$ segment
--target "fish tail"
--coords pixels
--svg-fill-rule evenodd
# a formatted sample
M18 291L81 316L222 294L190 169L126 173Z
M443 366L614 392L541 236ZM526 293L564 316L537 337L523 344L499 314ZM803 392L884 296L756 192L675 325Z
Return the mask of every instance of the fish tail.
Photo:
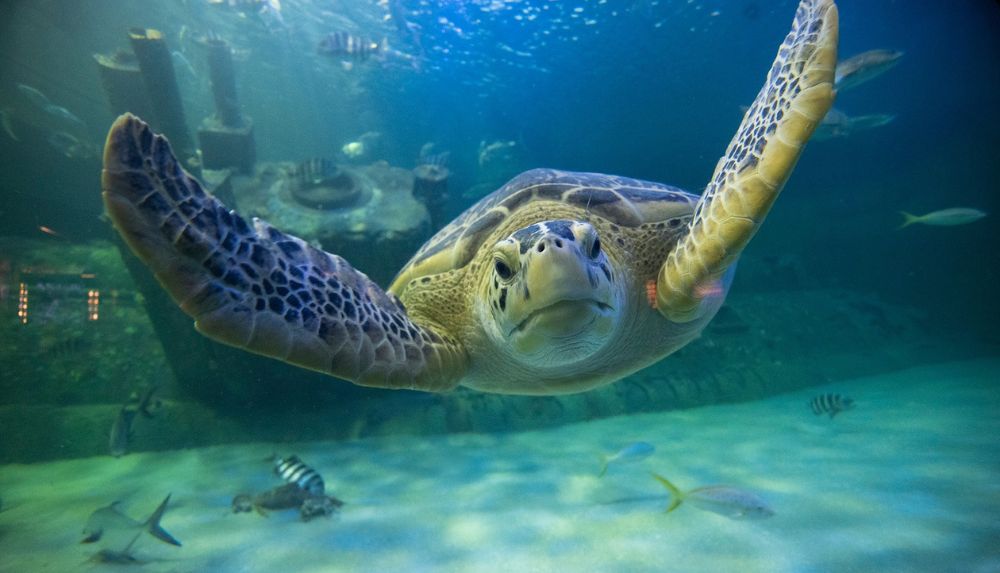
M183 545L168 532L160 526L160 521L166 510L171 494L168 494L151 516L147 520L145 524L147 531L156 538L167 543L177 546Z
M920 221L920 217L904 211L900 211L900 213L904 218L904 222L896 229L898 230L902 229Z
M671 504L666 508L666 513L669 513L678 507L683 501L684 497L683 492L668 480L660 475L654 473L652 476L667 488L671 495Z
M15 141L21 141L17 135L14 131L11 122L10 117L6 110L0 112L0 121L2 124L4 131Z

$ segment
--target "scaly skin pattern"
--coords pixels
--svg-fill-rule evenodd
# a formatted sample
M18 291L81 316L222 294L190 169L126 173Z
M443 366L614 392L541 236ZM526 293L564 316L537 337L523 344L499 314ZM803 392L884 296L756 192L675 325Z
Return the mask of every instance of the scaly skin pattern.
M668 256L659 274L657 286L657 307L666 318L675 322L691 321L703 315L702 301L737 258L761 224L789 176L805 144L832 104L834 97L833 82L837 59L838 13L833 0L801 0L790 32L781 46L763 87L747 112L725 155L721 158L696 210L687 235Z
M165 139L136 117L127 114L119 117L109 132L105 150L102 183L104 203L111 220L129 246L149 268L185 313L194 318L196 328L203 334L224 343L369 386L442 390L456 386L465 370L466 354L459 342L432 327L413 323L399 302L340 257L314 248L299 238L283 233L256 219L253 226L203 190L198 181L182 170Z

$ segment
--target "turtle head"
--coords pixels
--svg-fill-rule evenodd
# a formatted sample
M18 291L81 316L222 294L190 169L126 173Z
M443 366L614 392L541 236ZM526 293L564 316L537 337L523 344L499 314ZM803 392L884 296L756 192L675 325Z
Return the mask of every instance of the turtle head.
M623 292L594 227L585 221L553 220L533 224L520 229L494 245L487 273L487 304L491 319L487 329L495 339L527 364L539 366L562 366L583 360L602 348L613 336L617 328L623 300Z

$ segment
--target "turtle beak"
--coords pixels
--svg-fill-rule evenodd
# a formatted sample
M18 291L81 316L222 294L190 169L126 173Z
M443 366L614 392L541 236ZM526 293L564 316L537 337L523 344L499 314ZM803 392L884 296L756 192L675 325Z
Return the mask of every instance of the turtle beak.
M520 351L530 354L553 339L568 339L580 336L590 330L601 332L610 331L610 317L613 313L611 286L581 251L579 244L553 235L539 240L530 251L523 265L525 284L530 296L523 299L516 315L512 315L508 335Z

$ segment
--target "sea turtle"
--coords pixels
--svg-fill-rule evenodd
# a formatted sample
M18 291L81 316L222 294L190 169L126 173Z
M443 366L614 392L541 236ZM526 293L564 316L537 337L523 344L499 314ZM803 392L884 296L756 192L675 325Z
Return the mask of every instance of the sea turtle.
M837 9L832 0L803 0L766 80L700 198L670 186L607 175L540 170L523 173L467 210L428 241L384 290L337 255L326 253L255 218L252 225L209 194L176 160L167 141L134 116L124 115L112 125L106 144L102 185L106 211L129 246L145 262L202 333L218 341L367 386L445 391L460 385L490 392L540 395L578 392L609 383L663 358L697 336L723 302L736 259L764 219L811 134L831 105L838 33Z

